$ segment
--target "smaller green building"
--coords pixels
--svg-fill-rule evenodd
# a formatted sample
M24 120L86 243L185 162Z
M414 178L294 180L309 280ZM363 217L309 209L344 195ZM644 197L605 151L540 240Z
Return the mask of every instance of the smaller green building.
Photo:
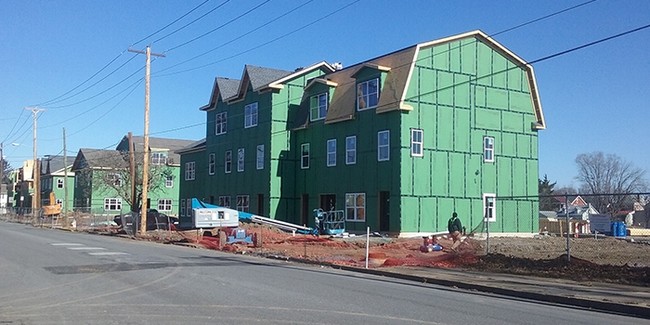
M74 186L75 174L72 170L72 166L75 158L74 156L47 156L41 162L40 166L41 170L40 182L41 192L41 206L53 204L60 204L63 212L65 210L72 211L74 199ZM54 193L55 202L49 202L50 197L50 193Z

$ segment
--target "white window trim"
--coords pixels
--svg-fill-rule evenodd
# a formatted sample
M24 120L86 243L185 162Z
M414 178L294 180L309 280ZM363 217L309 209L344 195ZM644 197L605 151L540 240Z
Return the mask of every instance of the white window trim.
M310 161L310 144L308 143L305 143L301 144L301 161L300 159L301 165L301 169L309 169ZM305 156L305 152L304 148L307 148L306 154Z
M227 134L227 112L220 112L222 113L217 113L215 116L215 135Z
M366 202L367 196L366 198L366 193L345 193L345 215L346 221L351 222L365 222L367 218ZM356 205L358 195L359 196L363 196L364 198L364 202L362 207ZM351 195L355 196L354 197L354 202L355 202L354 206L350 206L350 207L347 205L348 201L348 196L350 196ZM358 210L359 208L363 208L364 212L364 219L359 219L358 216ZM354 214L351 218L348 214L348 208L354 208L355 213Z
M168 188L172 188L174 184L173 181L173 176L170 175L165 177L165 187Z
M328 94L326 91L325 93L321 93L310 97L310 121L315 121L325 119L327 114L328 108L329 102L328 104L329 98ZM323 116L320 116L321 108L320 101L321 97L325 97L325 111ZM312 106L313 101L311 101L315 98L316 100L316 107ZM318 115L315 118L313 114L314 110L315 109Z
M379 131L377 134L377 159L379 162L384 161L389 161L390 159L390 130L382 130L384 131ZM387 133L388 137L387 138L387 143L383 145L381 143L381 135L385 133ZM382 148L386 148L386 157L381 157Z
M411 129L411 156L414 157L423 157L424 148L423 145L424 136L423 131L422 129ZM420 135L420 141L415 141L415 135L419 133ZM416 148L418 148L419 146L419 152L416 152Z
M264 154L265 154L264 150L264 146L265 145L261 144L257 146L256 155L256 168L257 170L261 170L264 169Z
M337 162L337 140L335 139L328 139L326 145L326 151L327 149L326 156L326 163L327 167L332 167L336 166ZM333 143L333 151L330 151L331 147L329 145Z
M495 141L494 137L489 136L485 136L483 139L483 150L484 162L494 162L495 160ZM489 140L491 140L491 148L488 147L488 143L485 143ZM489 156L488 158L488 154L489 152Z
M63 179L57 179L57 188L59 189L63 189L65 187L65 183Z
M210 153L209 155L209 159L208 164L209 168L208 173L209 171L209 175L214 175L216 171L216 157L214 153Z
M352 165L356 164L357 159L357 141L356 136L350 136L346 137L346 165ZM347 145L349 144L348 140L350 139L354 139L354 148L351 148ZM352 157L354 158L352 160L348 159L350 158L350 153L353 153Z
M373 78L357 83L357 87L356 92L357 90L356 105L357 111L361 111L375 108L378 106L380 93L380 81L378 77L377 78ZM372 106L368 106L361 108L360 105L360 98L370 98L370 93L368 93L364 94L359 92L359 88L363 87L363 85L368 84L369 84L373 81L376 81L377 85L377 90L376 94L377 100L377 104Z
M237 171L240 172L244 172L245 168L245 150L244 148L240 148L238 149L237 166Z
M254 127L258 125L258 102L254 102L249 104L244 107L245 114L244 117L244 128L249 128Z
M483 196L483 211L484 213L483 218L484 222L487 221L492 222L496 222L497 215L496 214L496 208L497 204L496 199L496 194L492 193L484 193ZM488 208L487 206L487 202L489 198L491 198L493 203L492 207L490 207L491 212L491 216L488 218L486 218L485 213Z
M187 181L194 180L195 178L195 162L191 161L193 162L189 162L185 163L185 180Z
M232 150L226 150L224 154L224 173L228 174L232 172Z
M107 211L121 211L122 207L122 202L121 198L104 198L104 210ZM111 205L113 205L116 207L113 209L111 209Z
M173 203L172 199L158 199L158 202L157 207L159 211L172 211L173 207Z

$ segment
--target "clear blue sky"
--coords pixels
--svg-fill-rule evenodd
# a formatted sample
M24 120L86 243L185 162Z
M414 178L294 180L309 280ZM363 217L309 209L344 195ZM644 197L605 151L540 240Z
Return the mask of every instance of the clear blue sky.
M321 61L341 62L346 66L418 43L478 29L490 35L587 1L461 1L283 0L231 0L212 0L156 35L141 40L182 16L205 0L170 1L128 0L94 1L80 0L44 1L2 0L0 14L0 139L4 143L6 159L16 168L32 156L32 119L25 107L39 104L43 110L38 119L38 156L62 154L62 129L67 129L67 154L75 156L79 148L114 148L117 142L130 131L135 135L143 134L144 85L136 82L144 77L144 56L125 51L130 47L142 50L149 43L153 52L164 52L167 56L152 62L151 109L151 136L198 140L205 136L205 113L197 109L209 100L214 78L220 76L240 79L244 64L290 70ZM647 149L650 81L650 28L546 61L534 65L548 129L539 132L540 177L545 174L560 186L575 185L576 168L574 160L578 154L596 151L615 154L647 170L650 153ZM650 0L613 1L599 0L550 18L495 36L496 40L528 62L650 23ZM57 101L52 101L81 84L114 59L113 63L91 80ZM254 32L242 35L303 4L301 8ZM220 8L176 33L172 32L222 4ZM259 8L240 18L236 17L261 4ZM322 19L340 8L344 9Z

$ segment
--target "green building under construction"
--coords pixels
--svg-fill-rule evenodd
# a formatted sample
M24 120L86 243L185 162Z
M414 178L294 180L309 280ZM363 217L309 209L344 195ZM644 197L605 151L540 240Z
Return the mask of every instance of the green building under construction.
M347 67L323 62L292 71L246 66L240 79L216 78L209 103L201 108L206 114L206 138L181 151L181 225L191 221L190 198L195 197L207 202L298 224L313 225L312 209L344 210L346 229L350 231L380 231L402 236L446 231L447 219L456 210L467 229L473 229L489 219L490 232L499 233L532 233L538 231L538 131L546 128L532 66L482 32L475 31L413 46Z

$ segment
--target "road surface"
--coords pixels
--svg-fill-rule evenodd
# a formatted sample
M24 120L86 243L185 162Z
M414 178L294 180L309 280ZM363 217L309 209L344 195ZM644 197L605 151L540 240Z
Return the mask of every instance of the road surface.
M344 271L200 249L138 241L122 238L36 228L24 225L0 222L0 324L301 324L604 324L640 324L646 320L520 300Z

